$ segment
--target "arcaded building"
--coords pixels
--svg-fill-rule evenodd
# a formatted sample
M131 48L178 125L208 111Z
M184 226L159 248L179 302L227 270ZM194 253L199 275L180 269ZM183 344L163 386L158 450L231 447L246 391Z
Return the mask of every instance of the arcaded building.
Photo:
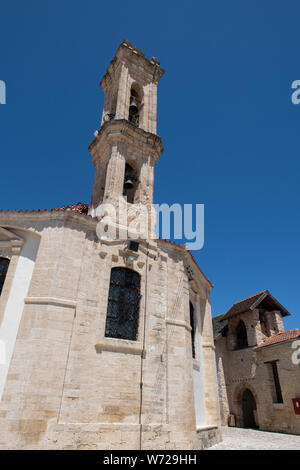
M202 449L220 440L220 418L210 300L212 286L185 246L154 238L153 187L155 165L163 150L161 139L156 133L157 111L157 86L164 72L157 60L146 58L143 53L128 42L122 41L101 82L105 95L101 126L89 148L95 168L95 176L90 204L76 204L43 211L0 211L0 333L2 360L0 366L0 448L5 449ZM119 217L114 222L106 218L109 204ZM135 225L136 207L143 215Z
M263 430L296 434L300 434L300 329L284 330L283 318L291 314L266 290L237 302L226 313L213 318L221 415L223 425L252 428L257 428Z

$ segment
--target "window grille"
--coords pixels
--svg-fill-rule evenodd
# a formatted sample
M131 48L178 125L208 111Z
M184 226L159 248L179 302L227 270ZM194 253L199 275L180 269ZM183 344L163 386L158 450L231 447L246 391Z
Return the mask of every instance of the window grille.
M137 337L139 318L140 292L140 275L136 272L127 268L112 268L111 273L106 323L105 332L105 336L108 337L132 340L136 341Z

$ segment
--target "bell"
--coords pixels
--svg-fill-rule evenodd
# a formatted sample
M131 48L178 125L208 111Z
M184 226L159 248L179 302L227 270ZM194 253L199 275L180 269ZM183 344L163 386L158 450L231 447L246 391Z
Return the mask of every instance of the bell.
M130 108L130 113L135 114L138 112L138 108L134 98L131 99L130 107L129 110Z
M132 189L134 185L132 180L130 178L126 179L126 180L124 184L124 187L127 189Z

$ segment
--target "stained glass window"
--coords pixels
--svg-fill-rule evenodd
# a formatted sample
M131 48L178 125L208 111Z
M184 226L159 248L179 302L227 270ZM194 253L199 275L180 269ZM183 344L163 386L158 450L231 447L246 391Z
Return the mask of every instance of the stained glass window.
M136 340L137 336L139 319L140 289L140 275L136 272L130 269L121 267L123 268L112 268L111 273L106 323L105 332L105 336L108 337L132 340Z

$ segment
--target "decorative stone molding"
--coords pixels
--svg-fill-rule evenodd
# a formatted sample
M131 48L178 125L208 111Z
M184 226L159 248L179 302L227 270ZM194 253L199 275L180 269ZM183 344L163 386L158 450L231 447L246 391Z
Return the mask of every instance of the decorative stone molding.
M51 297L28 297L24 299L24 303L27 304L43 304L56 305L75 308L77 306L77 302L72 300L67 299L63 299Z
M122 256L126 262L129 257L136 259L140 258L139 257L139 253L133 251L128 249L119 249L119 253L121 257Z
M211 343L202 343L202 347L205 348L209 348L215 351L215 346Z
M141 343L133 344L127 344L129 343L123 344L120 342L123 340L114 340L117 342L113 343L112 341L104 341L101 343L96 344L95 347L97 353L101 353L103 351L107 351L128 353L133 354L140 355L144 357L145 356L145 352L143 348L141 347Z
M252 377L251 376L247 377L233 378L228 381L231 383L241 383L249 381L250 380L252 380L256 377Z
M204 425L202 426L197 426L196 428L197 432L199 432L207 430L218 429L218 426L216 425Z
M175 320L168 318L166 320L167 325L168 324L178 326L184 327L190 332L192 330L191 326L187 323L183 321Z
M100 161L104 152L105 148L108 144L112 145L118 142L123 142L131 146L131 148L135 148L141 155L145 155L153 157L156 162L163 151L162 141L160 137L156 135L136 127L128 121L124 119L116 119L111 121L104 123L97 136L89 146L89 150L92 156L93 163L96 165L98 161Z

